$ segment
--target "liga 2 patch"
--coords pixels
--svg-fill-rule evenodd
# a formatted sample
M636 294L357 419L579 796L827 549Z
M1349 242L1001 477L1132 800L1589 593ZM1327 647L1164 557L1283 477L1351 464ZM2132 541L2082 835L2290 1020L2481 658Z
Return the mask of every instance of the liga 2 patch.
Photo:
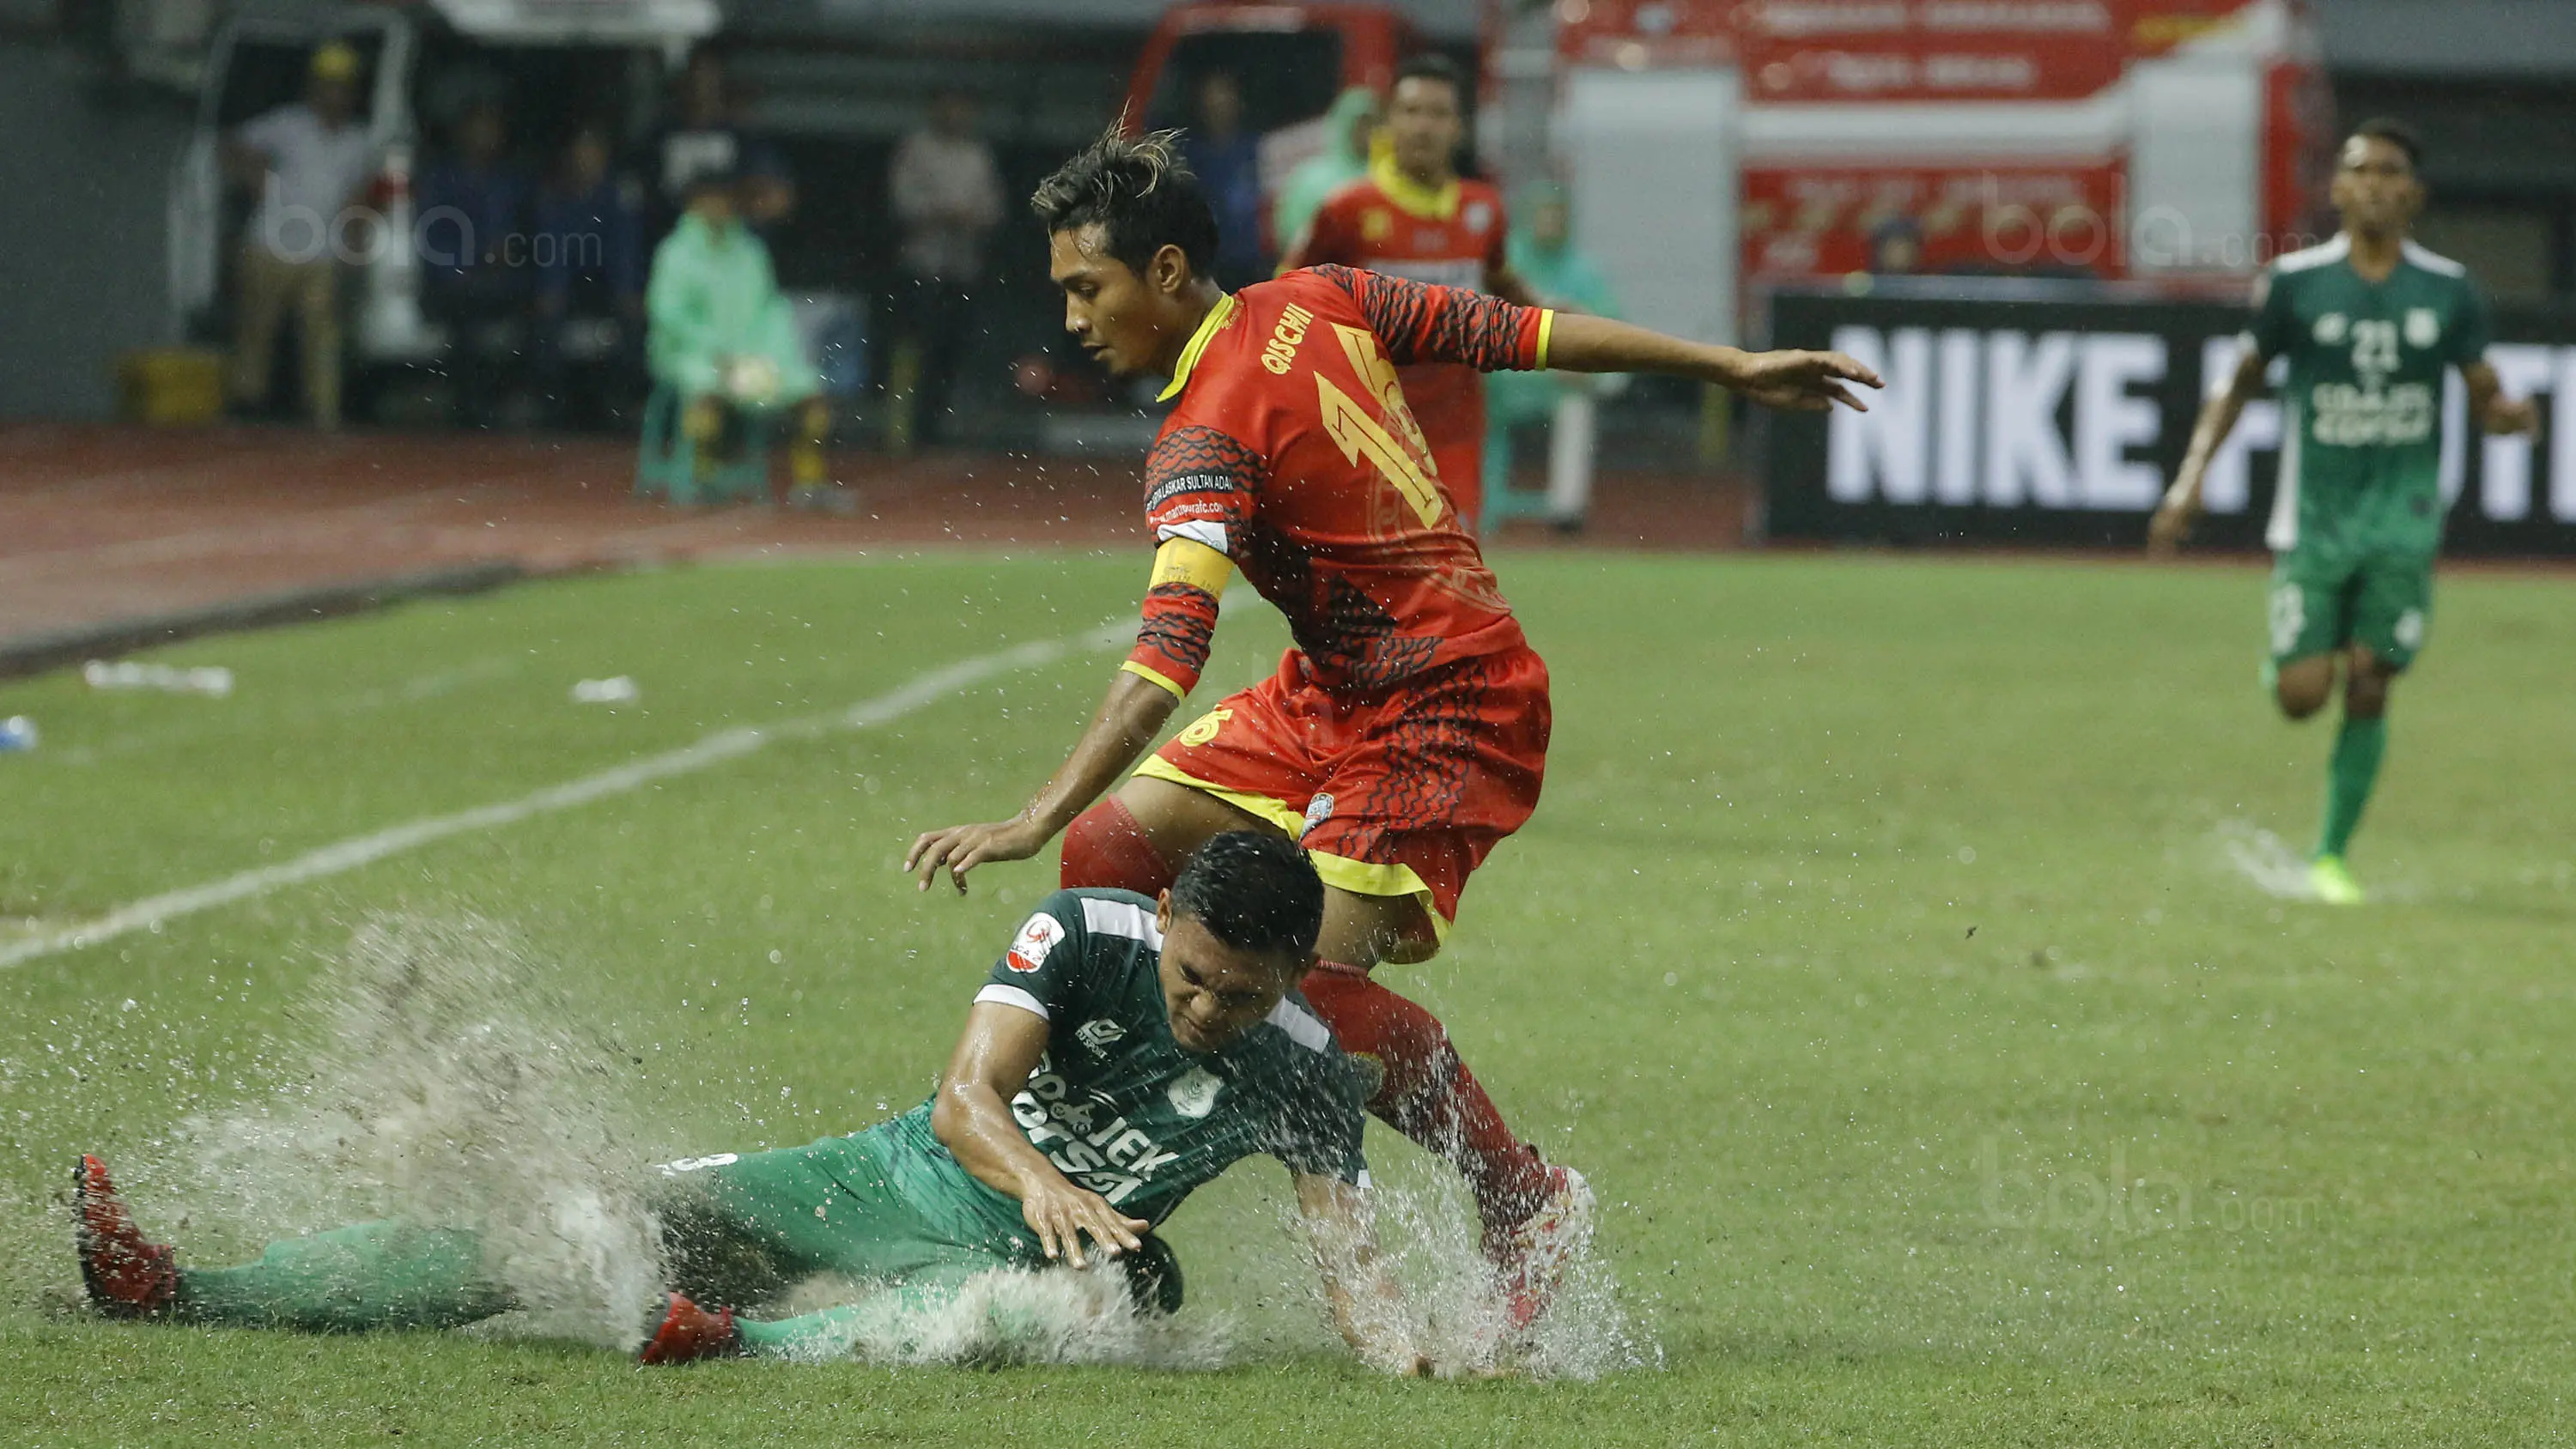
M1014 972L1031 973L1039 971L1050 953L1066 934L1066 928L1051 915L1041 912L1030 917L1015 936L1006 956L1006 965Z

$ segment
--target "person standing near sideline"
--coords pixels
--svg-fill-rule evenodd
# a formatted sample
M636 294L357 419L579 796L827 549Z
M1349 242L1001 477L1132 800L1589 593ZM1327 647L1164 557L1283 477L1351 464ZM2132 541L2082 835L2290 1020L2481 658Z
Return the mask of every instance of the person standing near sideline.
M1388 146L1362 178L1330 196L1281 268L1285 271L1329 262L1430 284L1486 292L1525 308L1538 300L1511 270L1504 250L1508 228L1501 192L1487 181L1460 176L1456 158L1466 139L1466 79L1447 57L1429 53L1406 61L1397 71L1387 111ZM1484 380L1476 368L1446 362L1423 361L1397 369L1404 396L1429 445L1435 475L1454 503L1461 527L1472 536L1482 528Z
M267 404L276 332L288 307L295 310L300 337L302 383L313 424L333 430L341 424L341 334L335 242L342 214L359 200L373 161L371 139L356 113L361 63L356 49L335 39L316 48L308 62L306 98L259 115L227 138L220 153L224 170L234 182L257 191L259 199L239 252L236 279L236 333L227 390L236 406L257 409Z
M891 312L896 343L889 385L896 399L890 431L898 452L917 442L940 442L948 436L952 395L962 350L973 323L974 289L984 276L986 239L1001 220L1004 197L991 147L976 134L975 102L966 92L951 90L934 97L926 126L905 136L895 151L889 174L889 197L901 229L901 270Z

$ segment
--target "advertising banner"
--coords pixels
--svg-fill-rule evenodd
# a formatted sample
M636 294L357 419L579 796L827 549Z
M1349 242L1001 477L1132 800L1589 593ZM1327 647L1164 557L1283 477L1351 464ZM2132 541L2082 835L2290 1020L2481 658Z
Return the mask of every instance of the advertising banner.
M1766 531L1772 538L1922 544L2140 547L2148 518L2186 448L2201 399L2234 369L2245 308L2215 301L2163 300L2083 285L1925 278L1878 284L1861 296L1844 291L1781 291L1767 298L1770 346L1843 350L1878 370L1889 386L1869 396L1870 413L1768 415L1765 445ZM2539 438L2474 434L2456 370L2445 384L2443 486L2449 509L2448 552L2503 555L2576 555L2576 319L2504 311L2489 355L2509 396L2538 396L2544 421ZM2251 403L2211 471L2197 541L2223 547L2258 548L2274 494L2283 415L2276 397Z

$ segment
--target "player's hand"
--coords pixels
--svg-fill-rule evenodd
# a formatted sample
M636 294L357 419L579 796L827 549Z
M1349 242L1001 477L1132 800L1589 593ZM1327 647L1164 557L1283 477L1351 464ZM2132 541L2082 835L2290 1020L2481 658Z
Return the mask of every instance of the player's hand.
M1868 408L1846 384L1858 384L1875 389L1885 386L1877 374L1844 353L1788 350L1743 354L1733 384L1754 401L1773 408L1802 411L1823 411L1838 403L1864 413Z
M903 869L918 876L918 888L926 891L944 866L959 894L967 891L966 874L975 866L986 862L1023 860L1034 856L1045 846L1050 835L1025 816L1006 821L958 826L926 832L916 838L904 860Z
M1059 1178L1038 1184L1022 1196L1023 1219L1037 1233L1047 1258L1064 1260L1077 1269L1087 1266L1081 1239L1087 1235L1097 1250L1111 1259L1140 1247L1142 1235L1151 1230L1148 1222L1121 1214L1099 1195Z
M2514 399L2499 397L2488 407L2484 430L2491 435L2505 436L2520 435L2538 435L2541 423L2541 414L2535 400L2530 398Z
M2180 480L2169 490L2150 519L2148 530L2148 553L2151 558L2162 559L2173 557L2186 539L2200 511L2200 490L2196 479Z

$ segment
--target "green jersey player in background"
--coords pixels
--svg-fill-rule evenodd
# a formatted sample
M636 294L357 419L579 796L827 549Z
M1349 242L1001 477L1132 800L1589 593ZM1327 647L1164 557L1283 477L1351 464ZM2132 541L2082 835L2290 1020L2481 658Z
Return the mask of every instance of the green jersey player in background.
M1313 962L1325 891L1310 861L1285 837L1239 831L1212 837L1158 900L1118 890L1060 890L1028 917L980 990L937 1092L915 1110L852 1136L753 1154L722 1153L664 1165L659 1202L670 1292L645 1330L648 1364L735 1355L829 1358L944 1303L980 1273L1086 1263L1086 1251L1121 1262L1140 1307L1177 1311L1180 1273L1155 1230L1190 1192L1245 1156L1266 1152L1289 1167L1337 1327L1372 1365L1416 1375L1441 1370L1415 1348L1410 1319L1374 1248L1361 1150L1364 1094L1352 1063L1293 988ZM178 1268L171 1248L145 1240L96 1156L82 1158L75 1183L75 1242L92 1305L108 1315L321 1332L462 1326L515 1307L473 1225L375 1221L271 1244L256 1262L226 1268ZM872 1282L883 1290L847 1306L763 1322L701 1307L689 1294L773 1296L799 1278L829 1271Z
M2342 230L2325 244L2279 257L2263 274L2237 370L2205 405L2179 472L2150 525L2151 551L2166 555L2182 540L2201 508L2206 470L2276 357L2288 359L2278 488L2265 539L2277 558L2270 585L2268 678L2284 715L2303 720L2323 708L2342 670L2344 714L2331 756L2326 809L2310 877L2317 898L2335 904L2358 904L2364 897L2343 859L2376 780L2385 745L2390 687L2424 644L2431 615L2431 579L2445 521L2440 474L2445 368L2460 369L2474 422L2491 434L2531 431L2538 415L2530 401L2506 399L2484 355L2491 331L2486 307L2461 265L2418 246L2407 234L2426 197L2417 171L2421 144L2403 123L2373 119L2344 141L2330 189Z

